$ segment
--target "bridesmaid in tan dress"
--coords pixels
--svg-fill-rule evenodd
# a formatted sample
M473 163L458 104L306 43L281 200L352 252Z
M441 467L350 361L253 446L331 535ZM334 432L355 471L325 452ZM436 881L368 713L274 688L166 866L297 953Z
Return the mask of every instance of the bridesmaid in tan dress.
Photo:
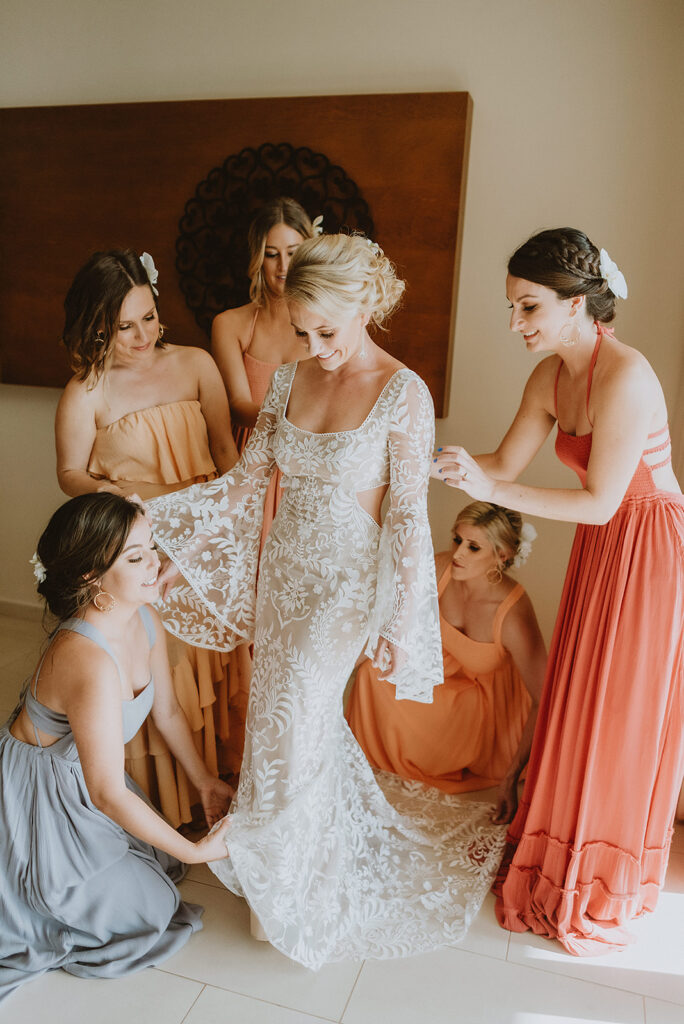
M75 374L66 387L58 407L56 421L57 470L60 487L68 496L104 490L125 495L137 494L142 500L214 478L230 469L237 460L225 390L211 355L201 349L168 344L159 320L155 270L151 258L144 254L145 263L131 250L95 253L77 274L66 298L63 339ZM214 775L239 773L251 663L247 646L225 656L199 648L177 644L171 655L175 690L205 765ZM126 769L175 827L190 820L197 797L180 765L175 761L150 719L126 747Z
M229 400L235 441L240 454L248 440L275 369L282 364L307 358L309 354L295 335L283 296L286 276L291 256L301 242L321 231L313 225L305 210L293 199L281 197L264 204L250 224L248 240L250 255L249 275L251 282L249 304L222 312L214 319L211 338L212 352L223 378ZM277 470L271 480L265 499L262 544L273 520L280 497L280 474Z

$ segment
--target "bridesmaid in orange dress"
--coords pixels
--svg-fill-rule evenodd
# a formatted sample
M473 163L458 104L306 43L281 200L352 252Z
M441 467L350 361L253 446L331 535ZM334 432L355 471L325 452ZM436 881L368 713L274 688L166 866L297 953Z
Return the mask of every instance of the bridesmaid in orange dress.
M308 358L308 352L295 335L283 294L290 258L299 244L320 231L317 217L315 229L305 210L292 198L280 197L265 204L252 221L248 236L249 252L250 302L244 306L227 310L215 317L212 327L211 350L223 378L229 400L235 441L240 455L254 426L274 370L282 364ZM280 473L277 469L270 482L265 499L262 543L271 526L280 497Z
M131 249L94 254L77 274L65 301L64 340L75 375L68 383L58 406L56 421L57 471L61 489L70 496L104 490L145 499L213 478L231 468L237 459L225 391L218 371L209 354L200 349L165 343L157 309L156 273L151 257L144 253L145 265ZM244 724L251 666L247 646L227 655L169 642L175 690L205 765L215 775L239 772L244 738ZM150 718L126 747L126 769L175 827L190 820L197 797L181 766L173 758Z
M431 785L451 794L498 786L496 822L510 822L517 806L517 782L528 759L546 663L546 651L533 608L522 586L504 573L525 560L531 543L518 513L482 501L465 506L455 523L452 550L439 553L436 558L445 683L434 690L432 705L395 700L395 687L383 680L368 659L360 665L350 696L346 719L372 766Z
M666 406L660 384L644 356L618 341L605 325L614 318L615 298L628 295L624 278L605 250L599 251L582 232L566 228L543 232L522 245L508 261L507 295L512 308L511 329L523 335L528 351L550 353L533 371L514 422L496 452L473 458L461 448L443 448L435 462L435 474L475 497L501 502L527 513L578 523L549 658L549 662L521 805L509 831L509 845L499 878L497 914L503 927L557 938L573 955L594 955L624 947L630 941L629 920L654 909L665 875L684 760L683 703L684 635L684 499L672 469ZM580 488L540 488L515 483L554 425L558 423L556 453L579 476Z

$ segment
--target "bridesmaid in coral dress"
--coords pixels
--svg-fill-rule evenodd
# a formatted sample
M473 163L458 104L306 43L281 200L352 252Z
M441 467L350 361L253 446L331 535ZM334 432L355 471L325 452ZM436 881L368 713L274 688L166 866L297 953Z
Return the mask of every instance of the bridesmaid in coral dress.
M578 524L549 657L549 663L521 805L509 832L509 847L499 876L497 914L503 927L557 938L573 955L595 955L624 947L630 941L629 920L654 909L665 876L684 759L683 711L684 623L684 499L672 469L666 407L660 383L643 355L619 342L605 325L613 319L615 299L626 297L627 287L618 267L581 232L566 228L543 232L519 247L508 263L507 294L512 307L511 329L522 334L529 351L552 353L533 370L514 422L496 452L473 458L461 448L443 449L434 464L435 474L475 497L502 502L521 511ZM580 488L538 488L515 483L557 421L556 454L579 476Z
M238 457L231 434L228 406L220 375L209 354L200 349L170 345L164 341L157 308L156 271L150 257L145 254L146 267L132 250L95 253L77 274L65 301L64 341L75 373L60 400L56 421L57 468L60 487L69 495L106 490L145 499L214 478L232 467ZM206 767L215 775L239 772L251 665L247 646L224 656L199 648L178 644L169 646L175 691ZM126 769L175 827L190 820L197 797L181 766L174 759L150 718L126 747Z
M295 335L283 294L290 258L299 244L317 232L305 210L293 199L281 197L264 204L250 225L248 240L250 255L250 303L224 312L215 317L212 328L211 349L224 381L229 400L235 441L241 455L254 426L274 371L279 365L307 358L309 354ZM262 543L272 523L281 495L280 472L276 470L265 497Z
M526 560L530 541L519 513L482 501L465 506L455 523L452 550L439 553L436 558L445 684L435 689L432 704L396 700L395 687L383 680L368 659L360 665L350 694L347 716L351 729L373 767L428 784L451 794L498 786L496 821L510 823L517 805L517 782L529 756L546 664L546 651L532 606L522 586L505 573Z

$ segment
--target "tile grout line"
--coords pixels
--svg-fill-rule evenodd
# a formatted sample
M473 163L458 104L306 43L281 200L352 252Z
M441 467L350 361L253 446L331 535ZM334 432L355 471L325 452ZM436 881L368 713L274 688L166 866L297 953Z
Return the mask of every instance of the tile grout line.
M328 1021L332 1024L339 1024L335 1019L312 1013L278 1002L261 998L245 992L212 982L202 982L195 978L157 966L154 969L171 976L194 982L203 986L203 992L206 987L221 992L226 992L267 1006L278 1007L290 1012L303 1014L314 1019Z
M181 1020L180 1024L184 1024L187 1020L190 1013L191 1013L200 997L207 987L205 983L200 983L202 987L196 997L193 1001L187 1012Z
M338 1024L342 1022L349 1006L350 1001L353 995L359 979L367 960L363 960L355 979L348 997L343 1008L342 1013L338 1019Z

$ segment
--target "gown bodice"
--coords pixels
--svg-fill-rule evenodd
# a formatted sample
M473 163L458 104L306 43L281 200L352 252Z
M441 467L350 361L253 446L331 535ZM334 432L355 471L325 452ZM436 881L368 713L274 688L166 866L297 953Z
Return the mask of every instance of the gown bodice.
M187 485L214 477L216 473L209 446L207 429L199 400L185 400L150 407L129 413L104 427L98 428L89 459L88 472L95 477L132 482L136 481L164 485L179 483Z
M37 698L40 672L45 659L44 655L37 670L33 686L28 685L24 698L24 705L36 733L37 746L42 746L36 730L58 738L56 743L45 749L73 759L77 756L71 728L67 716L48 707ZM150 712L154 696L154 682L152 676L146 685L132 700L122 700L122 722L124 742L128 742L136 733ZM111 657L121 679L121 670L118 660L100 631L85 620L73 618L60 623L55 633L65 630L78 633L93 641ZM148 610L143 606L139 611L146 633L150 647L154 646L155 634L154 627Z
M625 494L625 498L656 493L658 489L653 479L652 471L671 463L671 444L667 422L661 429L648 435L648 445L644 450ZM558 406L557 399L558 381L563 364L561 361L556 377L554 391L554 403L558 430L555 445L556 454L560 461L577 474L583 487L586 486L586 475L592 448L592 432L576 435L563 431L558 420ZM586 400L586 411L590 424L589 403L593 374L604 334L612 335L612 330L597 323L597 338L588 373Z

